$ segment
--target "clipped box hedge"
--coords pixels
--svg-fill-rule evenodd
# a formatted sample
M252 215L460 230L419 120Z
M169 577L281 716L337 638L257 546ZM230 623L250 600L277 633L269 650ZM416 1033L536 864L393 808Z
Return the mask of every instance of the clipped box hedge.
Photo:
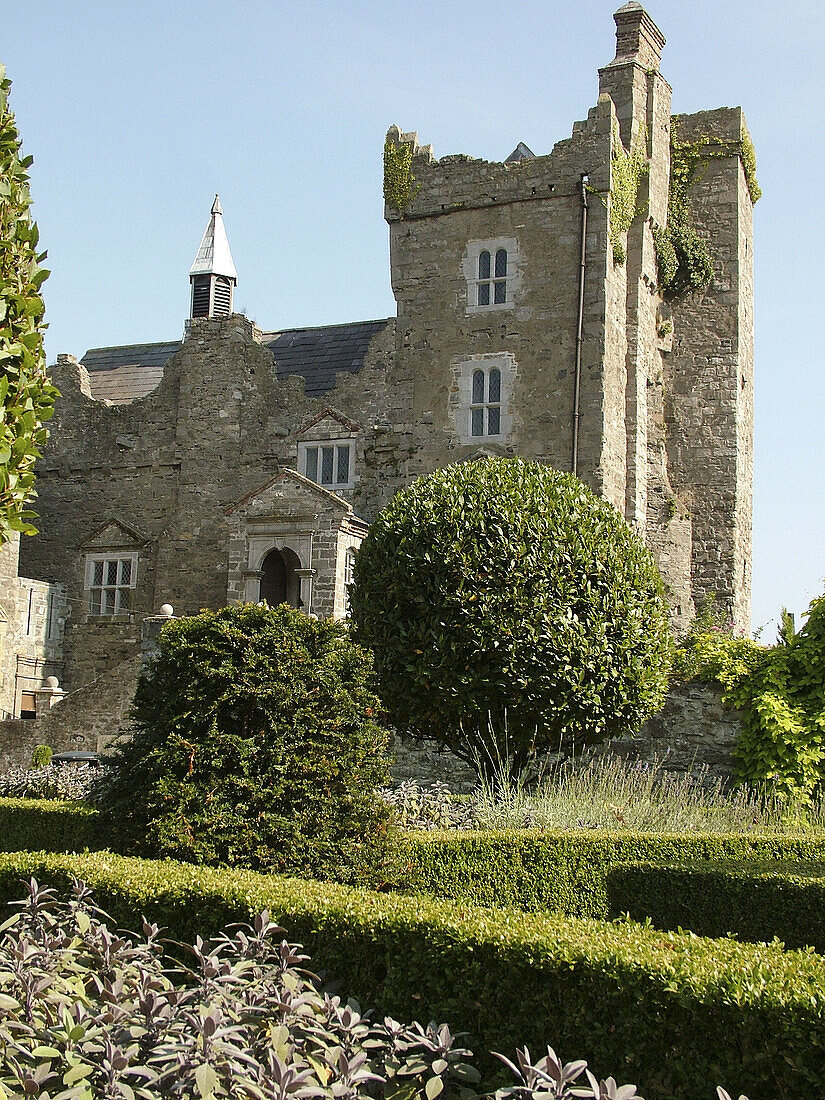
M609 920L626 912L639 921L649 917L659 929L688 928L700 935L720 936L732 933L751 942L778 938L790 947L812 946L825 953L825 882L799 876L802 865L825 868L825 838L748 835L682 835L509 832L472 833L452 831L403 835L389 888L410 893L425 893L480 907L509 907ZM44 800L0 799L0 851L48 850L58 852L82 852L106 847L96 811L78 804Z
M423 892L478 906L513 906L532 911L540 910L572 916L611 919L627 909L624 901L617 903L609 881L615 868L629 864L688 865L715 863L731 864L814 863L825 860L825 836L818 837L747 834L696 834L660 835L648 833L556 832L523 831L406 833L402 841L402 856L393 888L413 892ZM639 898L635 912L646 915L643 896Z
M715 1100L716 1083L757 1100L818 1094L825 1074L825 960L812 952L785 952L775 945L754 945L657 931L648 926L549 916L514 910L487 910L415 896L385 895L326 884L125 858L102 853L71 856L37 852L0 855L0 900L20 896L20 878L31 875L54 884L65 884L73 873L85 879L120 924L134 927L142 912L166 925L176 940L209 933L267 907L311 953L314 965L341 981L342 992L397 1018L447 1020L455 1030L467 1030L483 1070L490 1073L495 1061L482 1053L494 1050L510 1053L525 1042L537 1053L549 1042L565 1057L586 1057L597 1071L635 1082L649 1100Z
M659 929L687 928L701 936L716 937L734 933L741 939L752 941L770 941L776 936L789 948L813 947L818 952L825 953L825 862L805 865L770 865L766 867L716 864L674 867L634 864L610 869L607 882L609 908L615 913L628 913L634 920L649 918Z
M106 847L102 837L96 811L78 803L55 800L14 798L0 798L0 852L43 850L58 852L78 852Z

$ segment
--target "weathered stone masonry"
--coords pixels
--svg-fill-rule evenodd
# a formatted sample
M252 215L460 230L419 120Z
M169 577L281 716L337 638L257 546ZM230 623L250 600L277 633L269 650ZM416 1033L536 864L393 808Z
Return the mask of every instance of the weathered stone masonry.
M192 271L193 314L182 342L90 350L81 361L60 355L53 374L62 393L38 483L42 534L25 543L24 572L65 586L69 609L64 678L69 690L127 664L139 648L139 621L167 602L182 614L275 592L319 615L344 614L350 558L373 518L399 488L434 468L487 454L514 454L571 469L584 195L588 202L582 306L577 471L584 481L616 506L652 547L669 590L674 625L682 630L711 591L739 625L749 626L752 457L752 220L740 151L747 132L740 108L680 117L680 135L724 148L697 177L690 196L695 220L714 257L712 286L669 303L660 293L653 232L667 222L672 91L658 70L664 38L640 5L630 2L616 12L617 57L600 71L598 103L548 155L535 156L522 145L502 164L449 155L436 160L431 149L393 126L389 145L411 154L412 186L403 210L385 206L397 318L314 329L265 331L230 310L236 276L217 203ZM624 262L616 262L609 229L618 157L641 148L649 169L638 196L641 209L626 236ZM116 613L92 614L95 563L124 562Z

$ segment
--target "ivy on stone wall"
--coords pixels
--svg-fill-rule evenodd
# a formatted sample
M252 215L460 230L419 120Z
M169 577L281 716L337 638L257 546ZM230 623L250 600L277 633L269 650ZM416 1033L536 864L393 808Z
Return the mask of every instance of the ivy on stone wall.
M401 213L407 210L419 189L412 171L413 147L410 142L397 142L388 135L384 148L384 173L383 192L386 203Z
M638 198L641 182L650 170L644 152L644 137L628 153L623 145L616 128L613 144L609 217L609 233L614 263L623 264L626 258L626 235L636 215L641 212Z
M740 155L752 203L757 201L762 195L756 177L756 155L750 136L745 133L740 141L723 141L711 135L704 135L691 141L679 141L678 115L673 117L671 128L671 159L667 225L654 230L654 234L660 286L672 298L690 290L705 290L713 278L713 261L707 244L696 229L690 203L690 187L703 176L711 159Z
M0 546L13 532L34 533L33 513L25 507L34 494L34 465L48 434L44 425L51 416L57 391L48 381L43 347L44 307L39 288L49 273L38 265L46 254L38 254L38 230L28 214L31 203L27 173L33 159L21 157L21 144L8 100L11 83L0 64Z

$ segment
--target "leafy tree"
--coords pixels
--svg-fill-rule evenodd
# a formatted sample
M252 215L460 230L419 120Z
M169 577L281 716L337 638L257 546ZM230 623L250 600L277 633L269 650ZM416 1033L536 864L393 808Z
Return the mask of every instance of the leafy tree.
M34 494L34 465L48 434L44 425L51 416L57 391L48 381L43 348L44 308L40 287L49 273L38 265L46 254L38 254L38 230L28 214L31 203L27 174L33 158L21 156L21 145L13 115L7 103L11 84L0 64L0 545L9 539L11 532L35 533L31 520L35 514L25 507Z
M158 657L139 683L133 709L137 729L116 751L112 773L97 796L115 844L128 853L175 858L198 863L221 863L355 881L368 879L383 858L388 808L377 796L377 788L386 781L385 731L375 719L381 707L371 688L371 657L352 643L343 624L310 618L289 606L242 605L171 621L160 633Z
M357 640L373 649L381 692L395 724L420 736L431 736L471 763L508 760L518 768L534 754L559 748L560 743L594 742L636 729L664 700L671 648L662 583L649 551L610 505L599 499L572 475L558 473L545 465L510 458L457 464L421 479L395 496L373 525L357 557L351 604Z

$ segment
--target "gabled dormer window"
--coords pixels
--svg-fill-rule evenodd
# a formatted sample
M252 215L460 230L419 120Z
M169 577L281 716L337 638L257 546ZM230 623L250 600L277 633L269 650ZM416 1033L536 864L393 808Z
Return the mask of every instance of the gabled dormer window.
M349 489L353 487L353 440L337 440L298 442L299 471L310 480L332 490Z
M99 617L113 617L129 613L132 609L132 596L137 582L137 553L93 553L86 556L86 569L85 586L87 593L87 608L90 616Z

